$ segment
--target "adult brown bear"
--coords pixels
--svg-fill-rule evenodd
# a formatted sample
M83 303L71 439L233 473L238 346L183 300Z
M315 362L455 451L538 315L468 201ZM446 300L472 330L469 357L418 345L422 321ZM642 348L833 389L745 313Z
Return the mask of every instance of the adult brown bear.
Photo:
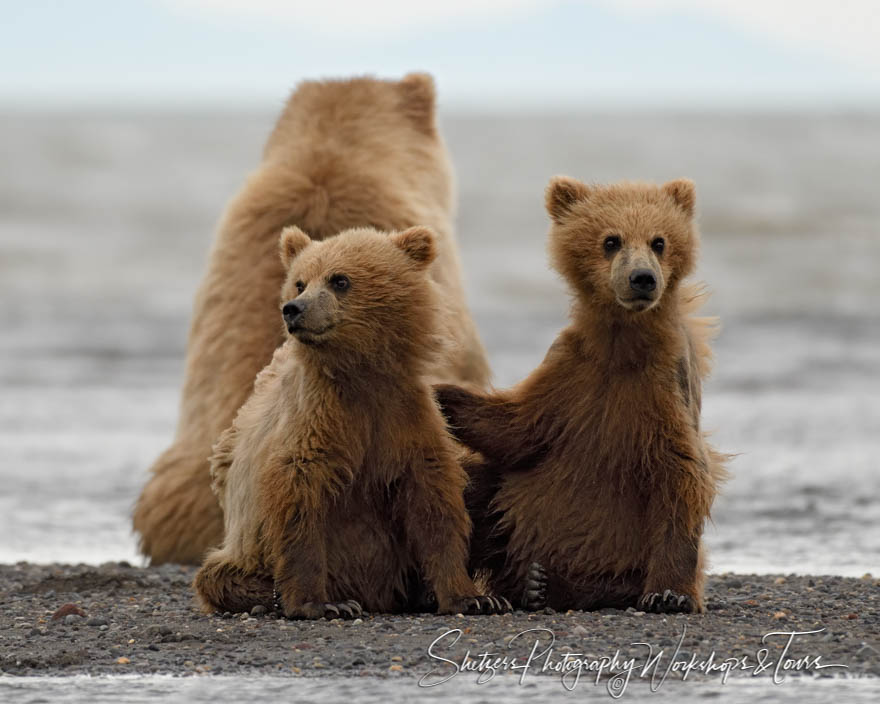
M485 385L489 375L485 354L465 303L451 221L453 213L452 178L447 153L435 125L435 94L431 77L414 73L397 82L366 79L302 83L292 95L265 146L262 163L228 207L220 225L209 260L208 269L195 300L178 428L173 444L157 460L135 508L133 526L140 535L140 548L152 563L172 562L196 563L223 538L222 514L210 487L208 461L212 446L253 388L254 376L270 361L274 349L284 340L275 305L285 275L277 257L278 232L286 225L299 225L316 241L351 227L370 226L387 232L416 225L429 225L437 234L437 253L430 275L443 289L447 346L427 371L433 380Z

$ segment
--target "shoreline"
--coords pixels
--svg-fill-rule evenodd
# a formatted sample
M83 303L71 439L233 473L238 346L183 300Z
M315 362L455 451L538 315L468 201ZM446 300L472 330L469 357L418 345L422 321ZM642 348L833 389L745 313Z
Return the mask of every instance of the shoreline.
M532 653L529 675L561 677L556 665L579 654L581 663L599 663L617 654L620 660L646 661L647 643L668 662L737 659L754 665L766 647L765 662L800 661L801 667L782 668L785 676L880 676L880 577L722 574L708 576L705 615L659 615L606 609L598 612L517 612L501 616L367 615L357 621L287 621L271 614L207 616L196 610L189 586L196 568L176 565L142 568L123 562L98 565L24 564L0 565L0 675L38 676L167 674L172 675L220 674L227 675L421 677L430 673L475 681L480 672L457 671L469 650L471 667L478 667L483 652L527 663ZM687 679L719 680L722 674L691 669ZM778 634L762 644L764 634L819 631L792 637ZM523 671L496 665L499 674L513 675ZM729 676L755 674L737 666ZM816 667L816 663L846 665L846 669ZM65 603L70 614L52 618ZM493 661L482 657L484 671ZM774 666L759 675L773 676ZM533 655L552 648L542 659Z

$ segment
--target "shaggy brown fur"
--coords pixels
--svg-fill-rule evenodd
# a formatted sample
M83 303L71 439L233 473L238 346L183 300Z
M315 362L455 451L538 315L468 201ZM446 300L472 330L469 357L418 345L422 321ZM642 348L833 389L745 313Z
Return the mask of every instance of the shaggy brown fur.
M438 398L457 438L486 457L486 464L473 470L468 502L475 525L471 566L490 570L490 584L500 594L519 601L533 562L546 567L546 602L555 609L637 606L658 611L702 611L703 570L702 531L724 470L722 457L706 444L700 428L701 380L708 372L714 319L693 317L703 297L697 288L681 283L694 267L699 237L693 224L694 186L689 180L674 181L661 187L626 183L601 188L558 177L547 188L547 207L552 219L549 244L553 263L575 292L571 325L559 335L538 369L512 390L489 394L472 393L451 385L437 386Z
M369 226L388 232L419 224L431 226L438 234L436 258L430 276L443 287L444 321L450 344L427 369L435 380L485 385L489 374L484 352L464 300L458 257L451 224L453 207L452 180L446 151L435 125L433 84L430 76L413 74L398 82L365 79L303 83L291 97L265 147L262 163L227 209L218 232L204 280L195 300L178 429L173 445L159 457L135 509L133 526L140 535L140 548L154 564L168 561L198 563L208 548L220 544L223 528L221 511L209 487L208 462L211 447L253 388L254 378L283 339L274 308L284 275L277 256L277 235L284 225L297 224L317 241L350 227Z
M212 485L224 509L226 534L222 548L209 553L194 583L205 611L240 611L270 600L274 582L287 618L354 617L362 606L370 611L392 612L412 608L413 584L423 580L434 593L440 613L495 611L502 607L491 598L481 596L466 572L470 523L462 496L467 478L425 377L444 351L445 336L437 334L437 325L447 313L426 271L437 254L430 230L417 227L389 236L370 229L355 229L315 244L297 227L283 231L280 254L289 273L283 291L283 315L290 337L257 378L254 393L239 412L232 427L222 434L211 462Z

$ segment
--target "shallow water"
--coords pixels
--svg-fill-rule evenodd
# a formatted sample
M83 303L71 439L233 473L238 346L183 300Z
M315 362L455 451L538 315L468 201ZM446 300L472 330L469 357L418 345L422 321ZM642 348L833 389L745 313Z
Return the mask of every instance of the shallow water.
M479 704L492 701L527 702L616 701L607 692L603 684L579 683L571 692L552 678L542 676L520 684L515 676L500 677L479 686L472 681L451 681L430 689L420 688L414 679L346 678L321 678L317 679L272 677L253 678L216 676L195 677L140 676L136 677L0 678L0 699L8 704L35 704L51 701L59 704L94 703L132 704L160 700L169 704L226 701L245 701L256 696L276 702L296 702L300 704L356 701L360 704L385 704L389 702L455 701L464 704ZM659 704L699 702L723 697L727 703L757 704L765 702L791 702L824 704L831 698L854 703L875 702L880 690L880 681L873 679L792 678L776 686L766 678L755 680L739 678L722 683L666 681L653 693L646 682L632 682L623 692L620 701L651 701Z
M534 368L566 318L566 289L546 264L542 187L555 172L597 181L629 177L661 180L688 174L697 181L703 234L701 275L714 291L709 310L723 317L715 374L704 392L704 422L721 450L739 453L707 534L713 570L860 574L880 567L880 315L874 306L880 292L880 201L876 197L877 166L880 162L880 116L783 116L641 115L503 119L448 116L443 123L457 168L460 194L459 232L469 296L500 386L513 383ZM255 165L272 115L0 116L0 434L0 562L138 560L128 518L149 466L173 435L189 311L215 221L247 171Z

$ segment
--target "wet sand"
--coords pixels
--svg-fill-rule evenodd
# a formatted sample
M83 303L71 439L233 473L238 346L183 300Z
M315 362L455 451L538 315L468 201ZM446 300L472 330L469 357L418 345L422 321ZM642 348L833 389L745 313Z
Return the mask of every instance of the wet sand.
M119 562L100 565L0 565L0 675L188 675L203 674L319 677L364 676L420 678L433 672L435 680L456 672L440 657L460 663L468 649L477 662L484 651L518 658L524 664L538 639L538 653L550 644L550 631L555 636L552 657L534 659L527 676L562 677L555 669L539 673L545 662L559 662L566 652L580 654L587 662L613 656L619 648L621 659L632 657L644 662L647 651L640 641L664 651L661 670L671 661L740 658L756 663L763 646L771 659L821 656L820 663L847 667L781 672L785 676L880 676L880 579L866 575L862 578L722 574L709 578L705 615L655 615L632 611L514 613L501 616L367 615L359 621L293 622L274 615L204 615L195 608L190 587L194 568L175 566L140 568ZM786 651L787 636L773 636L762 646L762 637L770 632L819 631L797 637ZM692 671L687 680L721 680L721 674ZM455 679L476 682L478 672L461 672ZM53 615L67 603L66 612L82 611L53 619ZM548 629L513 638L527 629ZM456 633L442 636L454 628L463 631L455 643ZM742 668L731 677L754 674ZM775 664L759 676L772 677ZM427 648L438 638L431 658Z

